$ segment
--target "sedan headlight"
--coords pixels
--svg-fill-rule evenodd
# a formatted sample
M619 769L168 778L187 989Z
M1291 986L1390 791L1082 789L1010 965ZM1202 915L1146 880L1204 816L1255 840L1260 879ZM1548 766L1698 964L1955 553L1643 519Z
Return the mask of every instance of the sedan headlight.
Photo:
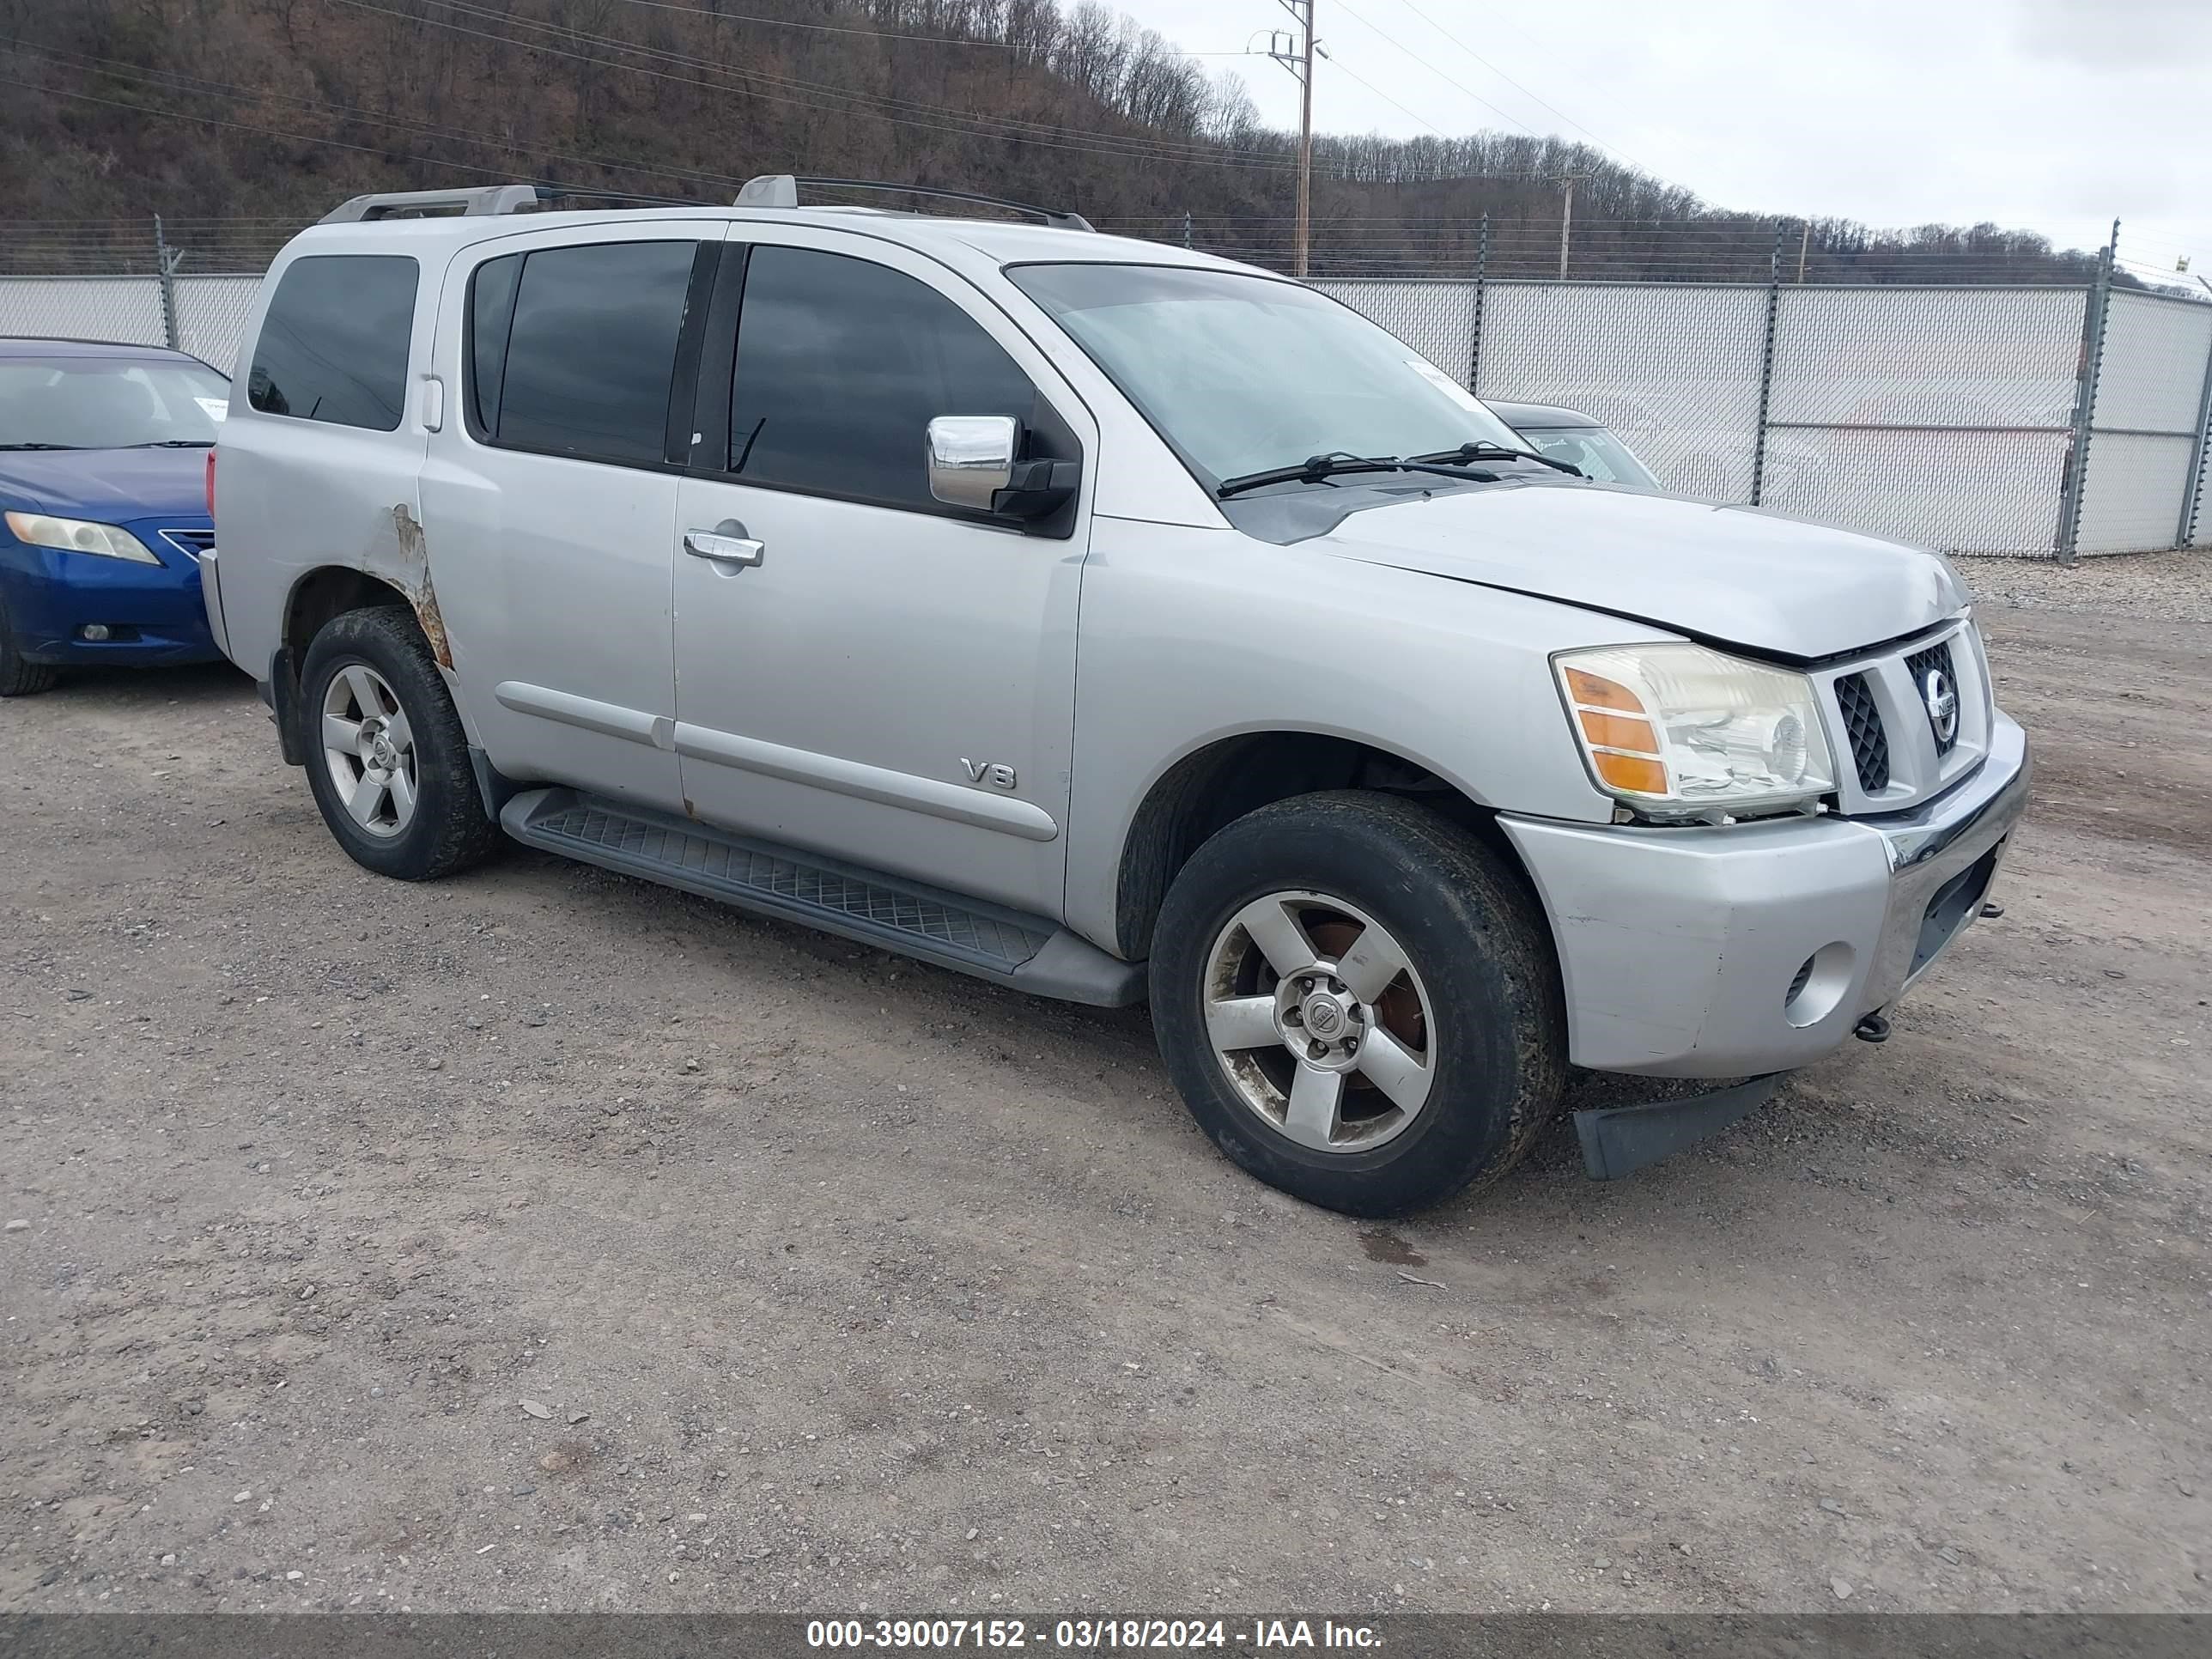
M1563 653L1553 659L1559 683L1588 764L1601 787L1644 817L1663 819L1705 819L1805 807L1834 787L1834 766L1808 678L1686 643L1656 643Z
M28 544L156 565L161 561L131 532L118 526L36 514L9 511L3 515L9 531L20 542Z

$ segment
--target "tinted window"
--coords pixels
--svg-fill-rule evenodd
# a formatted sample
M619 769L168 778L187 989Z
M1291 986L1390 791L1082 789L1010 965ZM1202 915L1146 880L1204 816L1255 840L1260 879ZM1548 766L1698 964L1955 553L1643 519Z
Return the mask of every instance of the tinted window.
M525 257L517 253L489 261L478 268L471 280L470 313L471 410L478 436L491 437L498 429L501 386L516 293Z
M488 410L483 398L487 342L480 337L471 342L487 437L500 444L625 464L658 464L664 459L668 405L696 243L690 241L642 241L534 251L524 258L514 297L502 373ZM473 299L487 301L481 285Z
M1030 422L1036 410L1035 389L1004 351L954 303L912 277L857 258L782 247L755 247L748 261L740 315L731 422L731 469L747 481L939 511L928 490L924 455L927 423L937 416L1002 414Z
M276 415L381 430L397 429L402 415L417 278L416 260L397 256L310 256L288 266L267 308L249 374L248 398L254 410Z

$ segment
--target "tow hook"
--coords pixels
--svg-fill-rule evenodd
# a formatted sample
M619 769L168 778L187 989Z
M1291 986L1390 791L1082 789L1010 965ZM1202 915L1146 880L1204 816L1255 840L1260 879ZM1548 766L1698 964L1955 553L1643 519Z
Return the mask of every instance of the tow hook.
M1863 1016L1853 1029L1853 1035L1861 1040L1871 1043L1878 1044L1887 1041L1891 1032L1890 1023L1881 1012L1875 1012Z

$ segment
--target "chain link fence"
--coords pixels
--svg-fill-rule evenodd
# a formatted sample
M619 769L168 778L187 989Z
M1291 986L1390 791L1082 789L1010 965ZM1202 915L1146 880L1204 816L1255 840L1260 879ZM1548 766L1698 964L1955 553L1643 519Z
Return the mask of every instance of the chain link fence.
M1488 399L1566 405L1613 428L1670 490L1716 501L1751 504L1954 552L2050 558L2212 544L2212 304L2094 286L1931 286L1327 276L1312 284L1364 313ZM146 236L119 224L68 242L41 228L38 257L69 274L0 276L0 334L87 337L177 346L230 372L266 262L293 228L276 222L197 222Z
M1718 501L1751 504L1952 552L2059 558L2211 544L2212 305L2096 285L2092 288L1501 281L1462 283L1322 278L1314 283L1455 373L1486 399L1565 405L1613 428L1671 491Z

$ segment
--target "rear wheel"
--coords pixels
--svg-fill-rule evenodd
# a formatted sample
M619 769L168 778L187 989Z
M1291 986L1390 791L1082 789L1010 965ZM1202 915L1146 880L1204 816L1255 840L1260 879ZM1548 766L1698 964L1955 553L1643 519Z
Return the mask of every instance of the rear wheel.
M1159 919L1151 975L1156 1030L1165 1060L1193 1115L1231 1158L1258 1177L1310 1201L1364 1217L1403 1214L1503 1175L1526 1151L1557 1106L1565 1079L1565 1021L1547 927L1514 872L1472 836L1428 809L1393 797L1347 792L1301 798L1258 810L1209 840L1178 874Z
M29 662L22 657L15 641L11 626L4 605L0 606L0 697L21 696L49 690L57 682L57 671L51 665Z
M350 611L334 619L316 635L303 662L297 717L310 784L328 828L356 862L380 873L408 880L436 879L479 863L501 841L497 826L485 813L469 762L465 734L428 645L407 610L395 606Z

